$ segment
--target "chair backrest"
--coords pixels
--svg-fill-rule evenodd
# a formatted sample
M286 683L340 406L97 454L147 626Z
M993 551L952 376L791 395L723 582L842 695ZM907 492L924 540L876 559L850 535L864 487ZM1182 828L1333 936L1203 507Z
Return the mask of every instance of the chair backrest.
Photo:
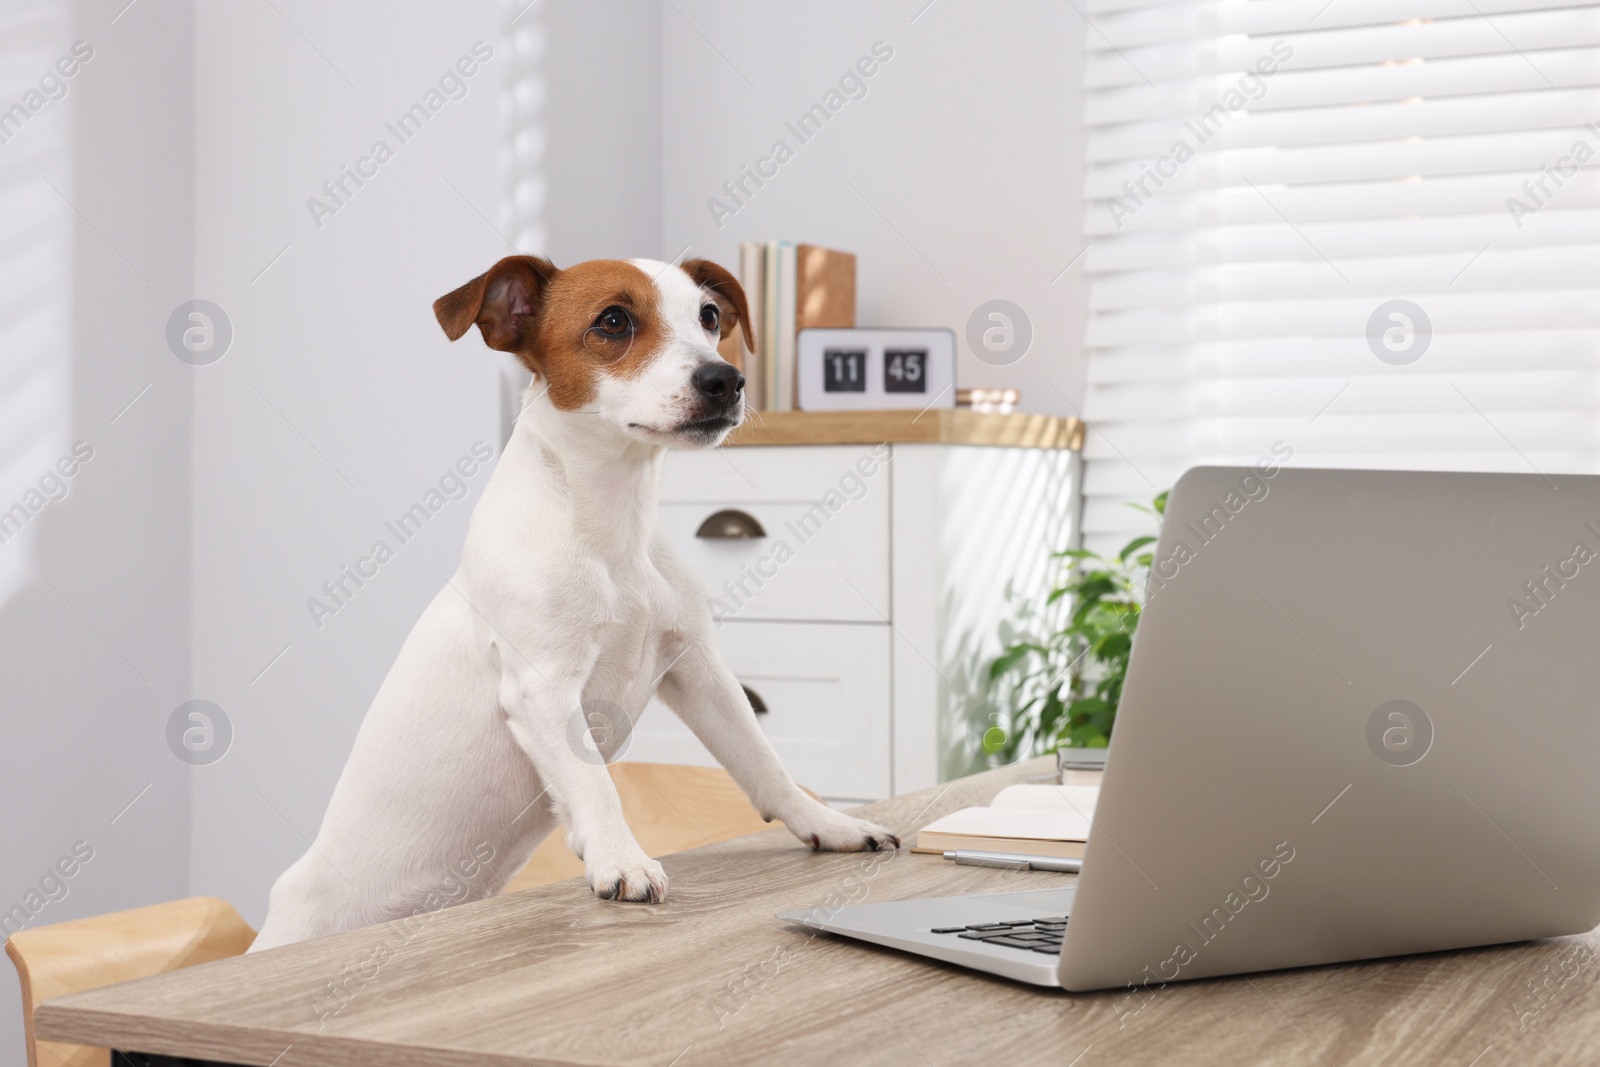
M749 834L769 828L728 773L721 768L619 761L609 766L629 826L644 851L652 858ZM584 874L583 864L565 844L564 833L558 830L550 834L503 891L511 892Z
M16 968L21 986L29 1067L108 1067L110 1050L53 1042L35 1041L32 1010L37 1002L244 953L256 934L229 903L213 897L196 897L19 931L6 941L6 949Z

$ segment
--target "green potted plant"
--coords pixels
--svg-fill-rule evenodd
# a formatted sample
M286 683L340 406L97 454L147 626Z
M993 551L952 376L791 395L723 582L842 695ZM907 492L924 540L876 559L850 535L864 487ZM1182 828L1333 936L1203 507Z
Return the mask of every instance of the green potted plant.
M1067 561L1061 577L1045 596L1046 610L1066 598L1065 621L1043 637L1012 642L989 664L987 678L998 711L982 739L983 751L993 763L1004 763L1069 747L1104 747L1109 743L1142 606L1155 536L1142 536L1129 541L1116 556L1107 557L1086 549L1072 549L1052 554ZM1149 506L1134 505L1161 520L1168 496L1162 491Z

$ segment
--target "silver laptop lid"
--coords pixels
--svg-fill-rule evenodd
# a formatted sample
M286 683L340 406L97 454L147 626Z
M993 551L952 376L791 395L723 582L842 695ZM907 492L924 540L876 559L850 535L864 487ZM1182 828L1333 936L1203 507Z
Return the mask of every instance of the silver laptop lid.
M1171 493L1061 965L1062 984L1071 990L1122 986L1486 944L1590 930L1600 917L1600 477L1282 469L1198 468L1186 473Z

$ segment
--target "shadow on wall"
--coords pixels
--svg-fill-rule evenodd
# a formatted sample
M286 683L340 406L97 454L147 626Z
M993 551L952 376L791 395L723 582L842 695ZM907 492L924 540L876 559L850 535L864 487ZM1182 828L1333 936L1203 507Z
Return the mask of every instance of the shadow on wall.
M187 693L188 369L165 350L168 312L190 293L187 108L189 15L184 5L157 6L141 20L111 21L118 4L13 0L0 17L0 388L0 673L5 711L0 808L9 815L0 864L0 920L8 935L16 930L181 896L187 884L188 771L165 747L166 719ZM0 979L0 1062L24 1063L19 991L9 966Z
M680 257L687 250L662 248L661 116L661 21L665 7L631 0L586 0L581 4L528 4L526 0L505 0L501 10L510 24L503 47L509 56L504 72L502 119L506 186L499 213L499 228L510 240L502 252L543 255L562 268L593 258ZM511 356L502 356L503 395L517 407L530 376ZM595 77L593 41L605 40L607 76Z
M951 657L954 669L949 671L950 693L943 736L951 737L941 775L944 779L973 774L1011 761L985 748L985 741L992 730L1005 731L1011 721L1013 708L988 681L988 666L1002 647L1021 641L1043 642L1046 636L1059 627L1067 606L1062 600L1041 611L1039 587L1013 579L1005 584L995 627L985 632L963 632L957 636ZM1031 758L1032 752L1018 758Z
M548 189L545 173L547 142L545 119L547 85L542 65L549 37L538 5L507 15L515 20L510 24L506 45L509 55L502 92L503 155L507 181L500 209L500 222L517 250L544 255L549 241L543 215ZM500 377L501 444L508 440L532 376L515 357L499 353ZM526 0L514 0L520 10Z
M994 766L1000 760L984 751L984 732L1010 717L988 686L988 665L1005 645L1028 634L1049 632L1067 606L1060 602L1041 611L1042 596L1061 563L1049 554L1070 546L1073 537L1074 461L1071 453L1029 449L1019 457L1006 457L1007 450L965 449L942 483L951 497L950 512L974 517L949 534L953 565L938 596L943 638L937 658L940 665L939 778L947 780Z

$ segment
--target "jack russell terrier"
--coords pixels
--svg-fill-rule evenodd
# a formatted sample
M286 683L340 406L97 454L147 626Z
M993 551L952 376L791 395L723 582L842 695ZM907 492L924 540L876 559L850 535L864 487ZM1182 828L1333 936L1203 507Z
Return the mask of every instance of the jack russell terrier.
M815 850L869 851L901 844L887 828L834 811L797 788L758 725L750 701L716 650L706 595L660 529L655 511L665 449L719 445L744 416L743 376L717 354L716 343L737 327L753 348L746 296L730 273L711 262L591 261L562 271L540 257L512 256L433 304L436 318L452 341L476 323L487 346L514 354L535 374L521 415L470 521L461 566L415 624L365 717L314 844L272 887L268 917L252 950L305 940L497 894L560 822L596 896L622 901L663 902L668 878L631 835L603 758L614 755L651 696L657 692L731 774L763 817L778 819ZM595 707L619 710L627 719L585 748Z

